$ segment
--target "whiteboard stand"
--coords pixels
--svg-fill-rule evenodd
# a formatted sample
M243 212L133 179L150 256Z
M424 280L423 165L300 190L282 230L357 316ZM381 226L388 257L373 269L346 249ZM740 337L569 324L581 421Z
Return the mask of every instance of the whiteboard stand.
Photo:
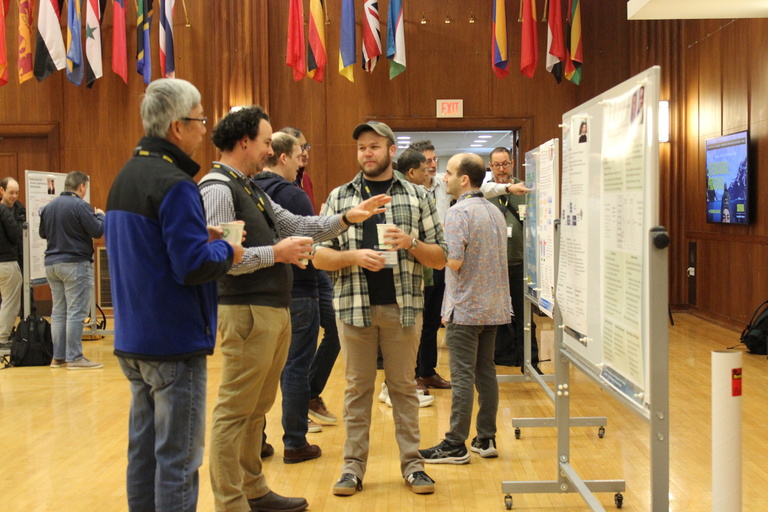
M556 381L556 375L540 375L533 367L531 363L531 346L532 342L530 318L532 312L531 299L527 293L524 298L524 318L528 320L524 328L524 373L518 376L508 375L497 376L498 382L537 382L542 389L553 403L555 402L555 393L547 383ZM515 438L520 440L522 427L557 427L556 418L550 417L548 418L513 418L512 424L515 429ZM598 435L601 439L604 435L607 422L607 417L576 417L570 419L570 425L574 427L599 426ZM557 267L557 260L559 237L559 221L555 221L555 267ZM527 265L526 256L524 256L524 265ZM524 219L524 226L529 220ZM555 350L555 354L559 353Z
M650 372L649 387L651 404L649 417L635 407L629 408L650 423L651 512L665 512L669 510L669 379L668 336L666 320L668 304L668 255L666 249L670 240L665 228L659 226L651 229L649 233L651 247L648 270L651 276L650 297ZM623 505L624 480L582 480L570 464L570 370L569 365L573 365L621 402L626 403L626 397L610 386L604 385L602 379L592 366L584 363L580 357L563 345L563 326L560 310L556 304L554 311L555 326L555 379L557 392L555 398L556 425L558 430L557 461L557 480L547 481L502 481L506 509L512 509L512 493L561 493L578 492L593 511L605 511L592 492L615 492L614 503L619 509ZM559 229L554 240L559 244Z

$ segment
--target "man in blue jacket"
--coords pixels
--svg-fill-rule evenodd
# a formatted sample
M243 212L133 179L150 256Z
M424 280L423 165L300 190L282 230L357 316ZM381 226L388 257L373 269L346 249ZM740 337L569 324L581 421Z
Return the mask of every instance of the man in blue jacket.
M243 248L220 240L222 229L207 226L200 194L193 177L201 167L191 158L206 132L200 93L191 83L177 79L160 79L150 83L140 106L145 135L115 180L107 202L106 237L115 319L115 354L130 384L132 395L129 428L127 487L129 510L134 511L171 511L188 512L196 510L198 491L198 471L204 452L207 371L206 357L214 352L217 320L217 279L242 258Z
M103 367L101 363L89 361L82 353L82 336L84 321L90 309L90 300L94 283L93 266L93 239L103 236L105 215L101 209L94 210L84 199L89 185L89 177L82 172L72 171L66 176L64 192L41 210L39 232L40 238L48 240L44 258L46 277L50 285L53 301L51 317L51 325L53 344L53 368L65 367L69 370L96 369Z

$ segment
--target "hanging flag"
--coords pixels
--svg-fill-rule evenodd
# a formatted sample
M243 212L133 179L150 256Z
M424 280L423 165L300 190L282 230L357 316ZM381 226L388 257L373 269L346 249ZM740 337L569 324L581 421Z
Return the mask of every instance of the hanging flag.
M112 70L121 77L126 85L128 81L127 49L126 38L125 15L125 9L124 0L114 0L113 5L113 28L112 51Z
M174 45L173 22L173 15L175 4L175 0L160 0L160 34L159 38L160 46L160 60L161 74L163 78L175 78L175 60Z
M492 24L492 69L498 78L503 78L509 74L508 65L507 42L507 32L505 6L505 0L494 0Z
M137 0L137 73L143 76L143 80L145 84L150 84L152 75L151 62L150 30L153 12L153 0Z
M522 33L520 71L529 78L533 78L538 62L538 47L537 42L538 38L535 5L535 0L522 0Z
M67 19L68 23L67 30L67 77L70 82L76 85L81 85L84 76L82 43L81 36L82 29L81 20L81 0L68 0L68 12Z
M7 15L10 7L10 0L0 0L0 86L5 86L8 82L8 70L6 41L5 43L6 35L5 24Z
M362 53L363 61L362 65L364 70L372 73L379 58L382 52L380 34L380 27L378 7L378 0L365 0L364 5L364 10L362 36Z
M387 57L390 61L389 70L390 80L404 71L406 67L404 24L402 0L390 0L388 13L387 30Z
M288 29L286 55L286 64L293 68L293 77L294 81L299 81L305 76L306 72L305 49L305 43L303 25L303 0L290 0L288 20Z
M41 0L38 17L38 30L36 52L34 62L34 75L38 81L42 81L55 71L66 68L66 55L64 43L59 21L63 0Z
M356 44L355 21L354 4L353 0L342 0L342 10L340 32L339 63L339 73L351 82L354 82L354 65L356 62L356 57L355 48Z
M23 83L33 77L32 40L31 33L33 18L34 4L33 0L19 0L19 21L18 25L19 37L18 67L19 83Z
M546 61L546 70L551 73L559 84L562 80L563 72L563 61L565 61L565 45L563 35L562 12L561 0L549 0L548 19L548 37Z
M583 59L580 8L579 0L569 0L568 21L568 48L565 66L565 75L568 80L578 85L581 80Z
M103 76L102 61L102 49L101 26L106 0L87 0L86 13L86 83L88 88L92 87L95 80Z
M326 48L324 4L323 0L310 0L309 44L308 45L307 66L308 70L307 75L318 82L322 82L324 77L324 72L327 62Z

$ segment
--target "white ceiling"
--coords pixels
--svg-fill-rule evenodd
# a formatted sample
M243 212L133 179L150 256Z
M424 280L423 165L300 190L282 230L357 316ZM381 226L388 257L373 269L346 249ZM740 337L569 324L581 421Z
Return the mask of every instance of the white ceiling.
M657 19L722 19L745 18L768 18L768 0L629 0L627 4L627 16L629 20Z
M450 156L464 152L475 153L487 160L492 150L497 147L511 148L513 144L513 132L509 130L487 130L485 131L427 131L423 132L407 131L398 131L394 133L398 141L398 149L397 156L399 156L408 144L422 140L430 140L435 147L435 154L441 158L440 169L444 169L444 164ZM472 144L479 144L479 147L472 147ZM400 137L409 137L401 140Z

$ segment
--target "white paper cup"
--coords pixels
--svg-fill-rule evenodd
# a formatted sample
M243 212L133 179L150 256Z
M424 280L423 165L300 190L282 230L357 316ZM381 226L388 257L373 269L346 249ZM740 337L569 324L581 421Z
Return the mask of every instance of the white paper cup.
M311 245L313 241L313 237L295 236L291 236L288 238L304 240L309 244ZM304 258L300 258L299 261L305 266L309 264L309 259Z
M385 238L385 234L388 228L392 227L393 228L397 226L394 224L377 224L377 228L378 240L379 249L384 250L389 250L394 248L395 244L387 242Z
M522 204L518 206L518 208L519 216L521 220L525 219L527 214L526 209L527 211L527 206L528 205Z
M230 222L219 225L223 230L222 238L226 241L233 245L242 244L242 239L244 227L244 223L240 222Z

